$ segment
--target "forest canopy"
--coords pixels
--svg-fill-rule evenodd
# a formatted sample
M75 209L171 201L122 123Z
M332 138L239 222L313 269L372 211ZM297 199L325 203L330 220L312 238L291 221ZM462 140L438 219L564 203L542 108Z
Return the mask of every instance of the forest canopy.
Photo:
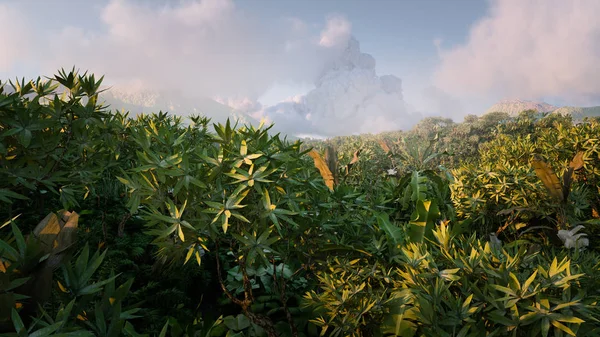
M0 83L0 332L14 336L535 336L600 335L600 254L600 121L591 118L576 124L567 116L524 111L515 118L503 113L467 116L460 124L444 118L424 118L412 130L314 140L289 140L265 125L214 124L204 116L181 117L164 112L132 116L101 105L102 77L62 70L49 79Z

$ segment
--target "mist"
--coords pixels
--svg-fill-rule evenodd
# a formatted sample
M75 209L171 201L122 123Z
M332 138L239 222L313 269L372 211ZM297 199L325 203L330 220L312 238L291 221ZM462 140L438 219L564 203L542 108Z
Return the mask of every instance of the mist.
M4 51L0 57L0 65L5 71L18 64L20 59L27 59L45 74L51 74L61 67L69 68L74 65L81 69L104 75L112 83L136 86L140 90L176 90L188 95L214 97L242 96L256 99L276 81L312 81L325 63L336 57L345 46L352 26L342 15L329 15L316 27L297 18L275 18L267 23L239 9L229 0L210 0L169 3L163 6L139 1L111 0L103 6L91 8L88 14L99 20L102 29L89 30L78 26L56 26L56 22L41 34L33 34L27 24L29 14L18 4L5 4L0 7L0 18L7 17L14 20L0 20L3 30L12 34L3 34ZM39 56L35 60L30 57L35 54Z
M572 104L600 104L600 22L597 17L600 12L600 1L592 0L533 0L529 1L509 0L491 0L488 13L472 26L465 42L454 46L444 46L443 41L438 41L440 62L436 68L433 80L434 84L448 94L465 101L483 97L491 102L506 98L518 98L536 100L566 101Z
M244 10L232 0L173 1L110 0L72 4L68 1L58 1L52 4L34 1L0 2L0 76L52 75L60 68L77 67L106 77L105 84L111 85L116 97L152 97L151 102L140 102L144 112L154 109L169 109L173 102L181 102L173 111L182 114L216 108L216 115L226 118L232 109L254 120L265 118L289 133L325 136L376 132L409 128L424 116L441 116L459 120L467 114L481 114L498 101L504 99L523 99L553 103L591 105L600 104L600 23L595 17L600 12L600 2L595 0L545 1L490 0L487 13L468 27L464 40L451 42L443 38L444 22L440 23L439 35L431 38L432 53L439 58L423 76L424 87L416 97L405 97L404 88L416 88L416 84L403 80L403 74L379 74L377 70L377 53L360 48L361 36L355 34L353 22L342 12L322 13L320 20L289 16L266 17L259 10ZM305 88L278 103L263 105L259 99L280 83ZM77 14L68 14L70 6L76 6ZM199 106L210 100L220 103Z

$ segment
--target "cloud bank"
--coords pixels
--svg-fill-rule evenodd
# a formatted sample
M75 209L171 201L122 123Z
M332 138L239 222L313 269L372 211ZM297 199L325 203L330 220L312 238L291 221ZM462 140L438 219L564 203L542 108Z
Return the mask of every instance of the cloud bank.
M352 26L344 17L337 15L330 16L320 25L308 24L296 18L275 18L266 22L236 7L232 0L211 0L170 2L165 7L151 2L128 0L110 0L103 6L78 15L90 15L90 19L99 20L100 26L89 30L79 26L56 26L58 20L49 24L50 29L38 29L37 38L22 35L13 17L33 14L17 3L0 5L0 28L9 34L2 34L3 50L0 54L0 72L9 70L17 58L38 54L35 67L50 75L60 68L75 65L81 69L104 75L112 82L137 85L154 90L178 90L189 96L239 96L255 98L264 93L272 83L283 80L312 82L326 62L338 56L345 46Z
M18 10L6 4L0 3L0 33L0 40L2 47L0 47L0 73L9 69L18 64L19 59L24 58L29 54L30 50L27 41L31 39L31 35L28 29L28 26L25 19ZM15 28L19 27L19 31L15 33Z
M76 24L50 29L37 38L26 38L13 29L15 39L6 41L12 51L0 58L0 68L10 68L14 61L27 52L45 56L37 59L37 67L50 74L59 68L72 65L104 76L116 86L107 97L115 108L120 100L130 109L139 106L142 112L159 106L183 114L185 109L204 110L191 102L207 97L215 98L217 102L257 118L265 117L276 124L277 129L292 133L331 135L381 131L402 128L416 123L418 117L409 118L404 104L400 79L391 75L378 77L375 71L375 59L370 55L361 52L357 41L351 37L352 25L343 15L329 14L320 26L295 18L262 20L236 7L232 0L211 0L174 2L162 7L135 0L109 0L105 6L89 11L102 27L87 30ZM257 99L277 82L314 83L316 88L307 94L270 107L263 107ZM20 7L3 6L0 10L0 18L15 17Z
M533 0L529 1L513 0L493 0L487 15L473 26L465 44L440 51L440 63L434 76L435 85L445 92L466 99L475 96L483 96L493 99L508 97L513 98L541 99L548 97L556 97L566 99L579 104L595 101L600 98L600 21L597 16L600 11L600 0Z
M316 88L305 95L292 98L289 101L265 108L253 114L257 117L265 117L276 125L280 129L286 131L301 130L305 133L327 136L345 135L355 133L372 133L409 128L418 122L422 115L409 112L403 99L401 79L392 75L377 76L375 69L376 62L373 56L361 52L359 42L351 37L343 54L337 59L329 63L315 82Z

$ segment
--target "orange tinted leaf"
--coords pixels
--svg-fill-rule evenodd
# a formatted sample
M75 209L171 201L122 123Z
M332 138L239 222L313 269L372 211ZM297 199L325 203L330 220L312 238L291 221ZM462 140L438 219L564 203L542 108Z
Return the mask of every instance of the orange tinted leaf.
M563 190L558 178L552 169L540 156L536 154L533 159L532 164L534 168L536 174L541 180L551 196L559 201L563 201Z
M584 162L583 158L584 154L582 151L579 151L574 157L569 166L575 170L575 171L580 169L584 166Z
M313 158L315 167L318 169L325 182L326 186L333 191L334 182L334 178L326 163L317 151L313 149L307 154Z
M389 153L390 152L390 148L389 147L385 141L381 139L379 139L378 142L380 146L384 151L385 153Z

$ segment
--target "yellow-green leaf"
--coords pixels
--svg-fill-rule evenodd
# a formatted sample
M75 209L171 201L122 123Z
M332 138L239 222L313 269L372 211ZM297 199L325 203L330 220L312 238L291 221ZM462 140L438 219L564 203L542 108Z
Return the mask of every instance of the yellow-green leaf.
M194 250L195 246L196 245L192 245L188 250L188 252L185 259L184 264L185 265L191 257L195 249Z
M178 235L179 237L182 242L186 242L185 241L184 233L183 232L180 224L177 225Z

